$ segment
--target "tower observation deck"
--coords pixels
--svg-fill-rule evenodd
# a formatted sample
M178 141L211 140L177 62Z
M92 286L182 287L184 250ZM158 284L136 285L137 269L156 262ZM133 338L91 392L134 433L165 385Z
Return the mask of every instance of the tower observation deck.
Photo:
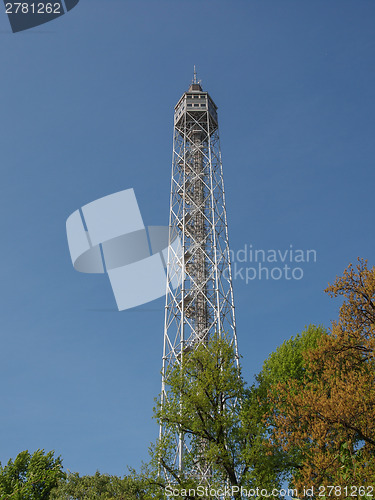
M183 94L174 109L174 124L169 233L169 250L167 270L167 287L165 311L161 406L166 401L169 369L176 363L180 364L186 355L202 343L208 344L212 335L226 336L231 340L238 358L233 294L222 166L220 149L217 107L210 95L202 89L194 70L194 78L187 92ZM175 469L184 470L184 455L189 449L189 442L180 431L171 436L175 444ZM192 472L203 484L208 484L210 475L210 465L197 456ZM160 430L160 440L169 431L161 421ZM173 478L168 477L168 471L163 470L167 480L173 482Z

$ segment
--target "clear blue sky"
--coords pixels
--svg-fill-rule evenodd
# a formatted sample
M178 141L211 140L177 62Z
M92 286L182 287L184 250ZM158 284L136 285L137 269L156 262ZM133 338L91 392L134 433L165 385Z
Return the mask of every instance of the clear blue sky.
M138 467L159 430L151 417L154 397L159 394L163 330L164 299L119 314L106 276L79 274L72 268L65 235L65 218L84 204L111 193L134 187L146 225L168 224L174 106L191 81L194 63L203 85L218 105L231 246L235 252L247 245L257 249L316 249L316 263L302 263L303 280L253 280L247 284L239 278L234 282L239 344L245 377L250 383L270 351L311 322L328 326L337 315L339 304L324 294L322 289L360 255L374 265L375 2L371 0L211 0L203 1L167 0L82 0L69 14L36 29L12 35L6 15L0 13L1 115L0 123L1 195L0 460L2 464L22 450L53 449L63 457L66 469L87 473L125 474L127 465Z

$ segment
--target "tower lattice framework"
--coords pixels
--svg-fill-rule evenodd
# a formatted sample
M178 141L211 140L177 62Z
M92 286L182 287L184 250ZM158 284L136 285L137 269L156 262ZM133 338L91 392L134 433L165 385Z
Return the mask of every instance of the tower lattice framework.
M181 363L185 354L203 342L208 343L212 334L225 335L231 339L238 359L234 306L224 188L218 125L217 107L208 93L203 91L194 71L194 80L175 107L174 118L173 153L170 206L169 249L167 271L167 287L165 313L161 405L167 400L168 369L177 363ZM174 445L174 467L182 472L184 466L184 452L189 449L189 443L183 434L176 432L172 437ZM194 475L203 483L210 483L210 465L197 456ZM161 421L160 430L160 440L168 431ZM165 479L174 481L164 469Z

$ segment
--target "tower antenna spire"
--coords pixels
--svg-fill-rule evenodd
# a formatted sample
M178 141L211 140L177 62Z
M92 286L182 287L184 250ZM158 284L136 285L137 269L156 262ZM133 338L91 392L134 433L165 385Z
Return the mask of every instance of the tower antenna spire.
M193 83L195 84L199 83L197 81L197 76L196 67L194 64L194 72Z

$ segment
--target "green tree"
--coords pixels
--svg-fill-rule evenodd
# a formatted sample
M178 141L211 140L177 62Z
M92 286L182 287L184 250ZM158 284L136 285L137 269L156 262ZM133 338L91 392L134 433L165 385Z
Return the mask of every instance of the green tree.
M307 369L307 364L303 354L317 347L320 340L328 335L327 330L322 326L309 325L302 332L287 340L272 353L263 364L262 372L257 377L259 385L263 385L269 388L276 386L278 382L285 382L291 379L300 381L302 382Z
M303 455L302 449L298 446L290 447L288 451L284 450L281 444L276 438L278 427L277 419L287 403L280 397L279 386L293 380L297 392L302 389L308 366L304 356L316 347L328 334L327 330L322 326L309 325L299 334L287 340L273 352L265 361L261 371L256 377L256 382L252 387L250 393L248 419L253 422L258 422L257 437L255 451L264 458L254 465L254 474L259 484L276 485L280 486L283 481L291 482L294 472L300 468Z
M100 473L98 470L93 476L87 475L81 476L77 473L69 473L66 478L60 481L58 487L53 490L50 497L51 500L92 500L96 499L107 500L140 500L144 498L144 489L142 483L132 476L127 476L121 477Z
M150 484L155 486L153 499L157 497L157 491L163 491L168 484L157 473L159 467L163 467L175 489L182 493L175 498L191 498L188 493L189 489L196 491L200 480L194 476L197 459L211 466L210 486L215 489L222 488L226 485L233 488L234 498L241 498L240 491L241 487L248 489L255 488L261 484L263 488L280 487L281 475L275 469L276 459L265 446L265 435L267 431L263 420L265 409L261 412L258 398L260 393L255 386L249 389L243 379L236 361L234 349L227 338L215 336L206 344L202 343L184 357L181 364L174 365L167 376L168 383L166 400L162 407L158 404L155 410L155 417L165 426L164 439L151 449L152 460L147 472ZM174 438L179 432L183 433L191 451L184 454L184 470L179 471L174 461L175 443Z
M39 449L31 455L27 450L19 453L13 462L11 458L4 467L0 464L0 500L48 500L51 490L58 484L58 480L66 476L62 469L62 461L60 457L54 458L54 451L46 453Z

